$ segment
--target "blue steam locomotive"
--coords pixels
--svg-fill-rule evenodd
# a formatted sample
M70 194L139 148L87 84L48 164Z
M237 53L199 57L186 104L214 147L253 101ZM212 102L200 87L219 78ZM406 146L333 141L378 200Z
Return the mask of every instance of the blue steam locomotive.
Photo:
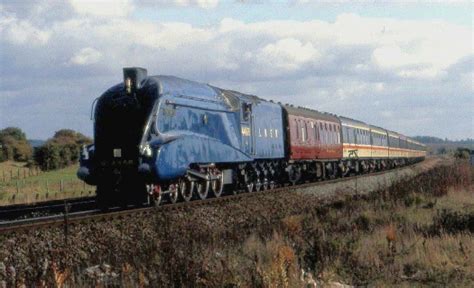
M170 202L176 202L180 197L189 202L193 197L206 198L210 190L218 198L221 194L225 185L236 183L235 178L242 178L245 185L254 185L251 173L256 169L245 169L247 165L257 165L256 160L276 161L285 157L283 111L280 105L260 99L256 96L248 95L170 76L157 76L147 77L147 70L140 68L124 68L124 82L111 88L98 98L94 113L94 144L84 148L81 154L81 166L78 172L78 177L89 184L97 186L97 202L104 205L131 203L139 204L150 200L159 204L162 195L169 194ZM250 137L256 133L269 133L271 137ZM268 181L257 185L274 185ZM236 168L240 164L240 173L236 174Z
M83 148L81 155L78 177L89 184L97 186L97 203L103 208L118 205L153 203L160 204L164 195L171 204L181 200L189 201L195 198L220 197L225 190L235 193L242 191L248 192L271 189L277 185L319 180L390 168L423 159L426 153L424 145L400 134L353 120L304 108L284 105L249 95L171 76L148 76L144 68L123 68L124 81L108 90L97 99L94 112L94 144Z

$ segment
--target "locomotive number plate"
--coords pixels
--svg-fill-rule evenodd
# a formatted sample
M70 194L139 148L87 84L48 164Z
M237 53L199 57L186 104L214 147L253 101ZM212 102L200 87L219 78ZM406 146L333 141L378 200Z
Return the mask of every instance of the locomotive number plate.
M121 149L113 149L113 154L114 158L120 158L122 157L122 153Z

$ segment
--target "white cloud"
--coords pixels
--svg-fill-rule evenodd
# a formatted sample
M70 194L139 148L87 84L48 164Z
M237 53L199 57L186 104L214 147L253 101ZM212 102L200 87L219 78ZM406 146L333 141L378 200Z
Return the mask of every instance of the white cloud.
M286 38L277 41L277 42L268 44L259 51L256 56L256 60L264 67L272 67L275 71L279 71L280 73L284 73L288 70L290 71L299 69L305 64L316 60L320 57L320 53L315 49L311 43L305 43L293 38Z
M217 7L220 1L218 0L136 0L136 2L140 5L150 6L155 7L160 7L160 8L173 6L184 7L198 7L204 9L212 9Z
M175 3L181 6L197 6L205 9L209 9L214 8L218 5L219 1L220 0L174 0Z
M0 9L0 34L2 42L2 65L15 72L2 79L1 95L7 89L19 100L24 93L21 88L25 81L14 80L28 77L36 87L29 87L28 94L43 85L45 97L55 97L71 87L56 91L49 82L63 77L72 82L90 83L84 95L97 95L121 79L121 68L125 66L142 66L148 68L150 74L171 74L261 96L265 98L302 105L361 119L383 126L382 119L395 118L387 128L410 134L415 133L419 123L430 124L442 135L463 135L472 121L472 111L465 108L473 105L472 66L466 59L472 56L472 29L439 21L412 21L362 17L351 14L342 14L333 22L316 20L306 21L266 21L246 23L237 19L223 19L215 25L199 26L183 22L167 22L140 20L128 16L131 8L139 2L123 1L117 10L110 11L104 6L84 2L69 6L69 16L43 22L41 15L31 18L18 16ZM202 2L196 1L164 1L171 5L195 6L213 8L219 1ZM88 113L90 99L77 97L75 106L84 107L84 114ZM0 108L0 113L11 113L5 108L13 97ZM451 122L456 129L442 128ZM452 102L439 104L445 97ZM48 13L43 8L34 13ZM45 81L34 80L49 75ZM451 69L463 61L458 69Z
M131 13L134 8L130 0L69 0L71 5L77 13L81 14L97 16L102 17L121 17L126 16Z
M10 43L17 45L22 45L26 44L35 46L38 45L43 45L47 43L51 35L50 31L43 30L35 26L27 20L18 19L15 14L6 12L0 5L0 38Z
M71 64L82 65L88 65L96 63L102 58L102 53L93 48L89 47L82 49L73 56L70 60Z

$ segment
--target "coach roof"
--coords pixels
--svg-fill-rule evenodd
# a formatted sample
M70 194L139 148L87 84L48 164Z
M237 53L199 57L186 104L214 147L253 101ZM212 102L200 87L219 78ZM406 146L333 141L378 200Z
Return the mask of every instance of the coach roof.
M339 118L335 115L306 108L300 107L294 107L289 105L285 105L282 107L286 110L288 114L298 116L315 119L323 120L327 121L340 123Z

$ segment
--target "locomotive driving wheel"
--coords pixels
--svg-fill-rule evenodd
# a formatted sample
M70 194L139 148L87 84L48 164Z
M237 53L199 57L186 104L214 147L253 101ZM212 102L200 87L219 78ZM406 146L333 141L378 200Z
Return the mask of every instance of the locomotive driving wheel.
M268 178L264 178L263 185L263 190L268 190L269 188L269 183Z
M260 177L259 176L256 180L255 185L255 191L258 192L261 190L263 184L261 180L260 181Z
M173 204L177 203L179 198L178 184L170 184L169 188L169 194L170 202Z
M220 197L223 191L224 184L223 181L223 174L217 170L216 169L217 179L212 180L211 185L211 189L213 193L216 198Z
M188 202L192 200L195 182L194 181L190 181L186 179L182 179L179 185L179 191L181 195L185 202Z
M197 182L196 189L197 193L200 199L203 200L207 198L208 192L209 191L210 181L206 180L200 180Z

